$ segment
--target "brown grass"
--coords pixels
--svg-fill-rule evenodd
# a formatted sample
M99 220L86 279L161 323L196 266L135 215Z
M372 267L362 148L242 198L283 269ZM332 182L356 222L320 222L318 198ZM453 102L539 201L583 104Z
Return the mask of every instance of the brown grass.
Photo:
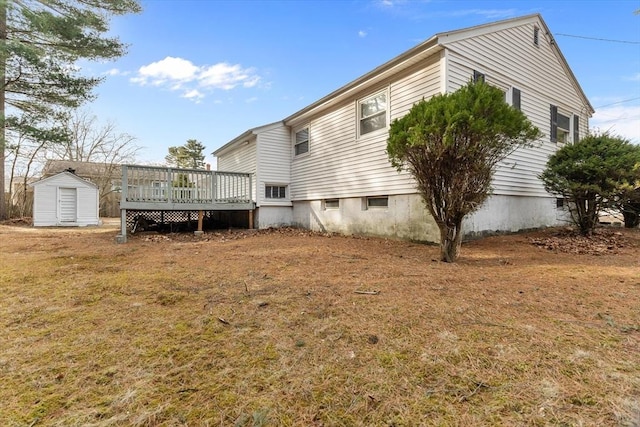
M549 237L551 232L495 237L465 244L459 264L437 263L438 247L396 241L318 235L299 231L208 233L203 237L138 235L124 245L114 244L115 228L41 229L0 225L0 327L0 424L10 426L544 426L640 426L640 232L620 229L618 253L580 254L551 251L531 243ZM375 296L354 291L380 291Z

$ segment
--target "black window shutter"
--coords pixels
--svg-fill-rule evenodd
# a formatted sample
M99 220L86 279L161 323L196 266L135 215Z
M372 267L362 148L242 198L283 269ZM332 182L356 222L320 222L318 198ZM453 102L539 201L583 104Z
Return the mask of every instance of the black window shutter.
M579 116L575 115L574 114L573 127L573 142L575 143L579 141Z
M478 83L479 82L484 83L485 81L485 75L475 70L473 72L473 79L474 83Z
M521 93L520 89L512 88L512 106L518 110L521 110Z
M551 105L550 108L550 138L551 142L557 142L557 106Z

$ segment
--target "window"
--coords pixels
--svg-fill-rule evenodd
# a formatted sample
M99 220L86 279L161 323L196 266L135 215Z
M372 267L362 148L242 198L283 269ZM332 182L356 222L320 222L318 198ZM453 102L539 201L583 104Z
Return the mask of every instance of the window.
M539 29L536 25L536 27L534 27L533 38L533 43L535 46L539 46Z
M485 75L482 73L475 70L473 72L473 82L476 83L484 83L485 81Z
M512 88L511 91L511 104L515 109L520 110L521 110L521 92L520 90L516 88Z
M558 208L559 209L564 207L564 199L562 198L556 198L556 208Z
M558 112L558 107L551 104L550 109L551 122L550 127L551 130L550 135L551 142L555 142L564 143L570 142L570 129L571 129L569 116L564 115Z
M324 202L324 209L326 210L330 210L339 209L339 199L325 199Z
M295 135L294 151L296 156L309 152L309 128L307 127L296 132Z
M384 91L362 100L358 102L359 130L359 135L361 136L380 129L386 128L387 124L387 93Z
M266 185L265 188L265 198L270 199L281 199L286 198L286 186L282 186Z
M366 208L368 209L387 208L388 206L388 196L379 196L375 197L367 197L366 200Z

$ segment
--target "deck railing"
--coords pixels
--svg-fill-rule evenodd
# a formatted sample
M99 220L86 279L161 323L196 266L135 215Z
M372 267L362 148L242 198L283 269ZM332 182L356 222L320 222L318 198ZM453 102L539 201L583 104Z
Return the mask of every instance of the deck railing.
M252 203L252 177L250 173L225 172L193 169L183 169L151 166L123 165L122 170L122 185L121 206L134 204L201 205L228 204L245 204Z

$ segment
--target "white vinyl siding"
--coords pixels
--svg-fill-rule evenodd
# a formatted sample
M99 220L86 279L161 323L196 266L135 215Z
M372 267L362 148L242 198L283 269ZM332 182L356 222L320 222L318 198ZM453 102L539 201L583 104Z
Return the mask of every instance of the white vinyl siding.
M99 199L98 188L90 182L68 173L61 173L32 184L34 188L34 210L33 220L34 226L56 226L65 225L76 226L97 225L99 221Z
M356 197L365 197L372 194L408 194L415 193L415 182L407 172L398 173L390 164L386 152L387 132L374 132L366 138L357 140L358 117L355 102L374 93L370 91L354 95L352 102L346 102L324 114L311 120L313 147L311 155L296 159L292 162L290 194L292 200L319 200L329 198ZM388 83L388 106L389 122L406 114L414 103L440 93L440 55L436 55L404 72Z
M235 172L256 173L256 148L255 137L253 140L249 140L239 143L238 147L218 157L217 170L228 172Z
M253 174L251 186L252 190L252 199L256 201L256 187L257 159L256 139L254 138L240 142L236 148L225 153L217 158L217 171L232 172L251 173Z
M548 158L557 148L556 144L548 142L551 128L549 104L557 103L560 110L570 112L587 110L576 88L552 48L547 38L540 34L538 46L534 46L532 42L534 23L524 25L456 41L446 44L449 50L447 56L447 70L450 80L447 86L447 91L452 92L472 79L474 70L481 67L486 76L487 83L497 86L506 92L513 86L517 86L521 93L521 110L545 136L528 148L521 149L514 153L501 164L494 180L494 194L533 196L548 196L537 176L544 170ZM583 135L586 130L588 119L586 115L579 116L580 134Z
M283 125L257 133L258 135L258 157L259 161L257 167L258 191L259 197L256 201L258 206L270 205L291 206L289 191L287 191L286 197L282 198L268 200L264 197L265 193L265 186L268 184L275 184L283 186L288 186L291 178L291 130Z

